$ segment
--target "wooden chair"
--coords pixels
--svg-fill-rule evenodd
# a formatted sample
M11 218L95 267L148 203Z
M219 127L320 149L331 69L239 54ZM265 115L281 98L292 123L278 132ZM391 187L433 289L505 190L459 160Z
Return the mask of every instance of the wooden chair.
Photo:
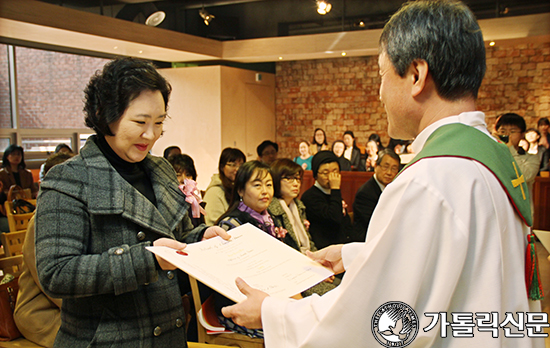
M21 255L17 255L15 256L0 258L0 271L2 271L2 276L6 274L7 273L14 275L16 277L20 275L22 271L21 266L23 262L23 256Z
M22 214L13 214L13 203L11 200L7 200L5 203L6 216L8 221L10 232L15 232L19 231L24 230L26 231L29 220L34 216L34 212L30 213ZM36 200L30 199L25 199L30 203L36 206Z
M22 255L22 249L25 238L27 232L25 229L21 231L5 233L0 234L0 239L2 244L4 248L4 252L6 257L18 255Z
M204 343L245 348L264 348L264 340L259 338L252 338L244 334L232 333L207 334L206 329L202 325L199 318L201 308L203 308L199 291L197 280L191 276L189 276L191 286L197 321L198 339L199 343Z

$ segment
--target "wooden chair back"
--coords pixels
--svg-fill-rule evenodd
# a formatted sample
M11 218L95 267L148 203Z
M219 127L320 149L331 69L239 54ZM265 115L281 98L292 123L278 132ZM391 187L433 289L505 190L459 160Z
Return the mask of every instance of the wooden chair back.
M259 338L252 338L244 334L232 333L219 333L210 335L201 323L199 318L201 307L204 311L206 309L201 301L197 280L191 276L189 276L190 283L192 291L193 301L195 307L197 324L198 338L199 343L204 343L238 347L243 348L264 348L264 340Z
M32 199L32 193L30 188L28 188L24 189L17 185L12 185L9 189L7 196L7 201L11 201L15 199L24 199L29 200L27 199Z
M27 231L23 229L23 231L4 233L0 234L0 239L2 244L4 248L5 256L13 256L22 254L23 245Z
M15 256L0 258L0 269L1 273L0 278L1 278L7 273L11 274L17 277L21 274L22 270L23 256L21 255L17 255Z
M5 203L6 216L8 221L10 232L26 231L28 224L29 220L34 216L34 212L30 213L20 214L14 214L13 203L11 200L7 200ZM36 200L30 199L25 199L30 203L36 206Z

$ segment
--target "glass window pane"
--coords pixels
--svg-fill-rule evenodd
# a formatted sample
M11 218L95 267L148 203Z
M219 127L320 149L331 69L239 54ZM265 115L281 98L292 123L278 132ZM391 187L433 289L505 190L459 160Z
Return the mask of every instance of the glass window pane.
M40 152L49 152L53 153L57 145L62 143L66 144L71 148L71 138L69 137L22 137L22 146L25 152L33 151Z
M0 44L0 128L6 129L12 128L11 121L10 103L9 88L9 79L8 60L8 56L7 45ZM1 147L2 151L6 147Z
M16 47L16 61L18 96L19 127L28 129L35 128L45 129L58 128L86 128L83 119L83 101L84 95L83 91L90 78L95 72L103 67L109 60L105 59L20 47Z
M6 148L11 144L11 142L10 138L0 138L0 152L2 152L3 153Z

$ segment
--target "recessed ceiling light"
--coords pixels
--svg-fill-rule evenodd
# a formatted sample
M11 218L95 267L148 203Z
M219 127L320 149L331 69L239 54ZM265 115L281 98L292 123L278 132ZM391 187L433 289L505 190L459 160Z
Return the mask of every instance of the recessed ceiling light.
M492 40L489 44L489 46L494 46L495 44L494 40L493 42Z
M284 58L280 56L280 57L277 58L280 60L282 60Z
M342 56L346 56L346 52L342 52L341 54Z

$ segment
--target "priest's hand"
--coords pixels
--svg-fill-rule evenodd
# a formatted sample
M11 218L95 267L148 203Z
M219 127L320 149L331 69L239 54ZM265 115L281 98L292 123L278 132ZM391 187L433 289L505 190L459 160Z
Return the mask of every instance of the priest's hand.
M225 317L230 318L237 324L250 329L257 329L262 328L261 313L261 307L264 299L270 295L266 293L251 287L243 280L240 278L236 278L236 284L238 288L243 294L247 296L246 300L240 303L230 306L222 308L222 313Z
M218 226L212 226L208 228L207 228L205 232L202 240L206 240L218 236L225 240L229 240L231 237L224 229Z
M306 251L307 256L313 260L318 262L324 266L330 269L333 273L337 274L345 272L341 252L343 244L339 244L337 245L332 245L315 252Z

